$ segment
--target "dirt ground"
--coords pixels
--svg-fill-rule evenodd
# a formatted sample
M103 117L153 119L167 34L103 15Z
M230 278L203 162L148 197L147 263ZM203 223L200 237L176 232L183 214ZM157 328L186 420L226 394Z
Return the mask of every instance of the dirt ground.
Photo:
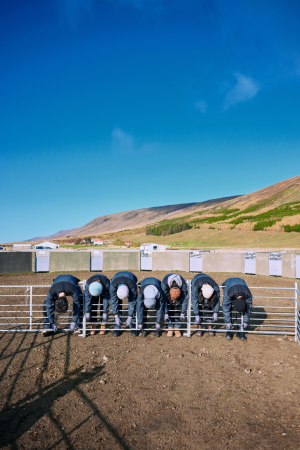
M0 333L0 403L0 449L122 449L126 450L229 449L300 449L300 348L292 336L249 335L245 343L235 338L228 342L222 332L211 338L206 332L202 338L193 333L191 338L167 338L164 331L159 339L151 333L145 338L132 336L127 332L116 338L110 331L104 336L97 335L84 338L66 333L43 338L40 333ZM220 284L228 276L242 276L250 286L272 286L271 296L279 296L279 287L293 287L294 281L289 279L235 274L210 274ZM50 284L56 274L0 275L0 285ZM164 272L136 273L139 280L149 275L162 279ZM79 279L88 279L91 274L87 272L75 272ZM195 274L181 273L188 280ZM115 272L106 272L111 279ZM272 304L280 301L275 299Z

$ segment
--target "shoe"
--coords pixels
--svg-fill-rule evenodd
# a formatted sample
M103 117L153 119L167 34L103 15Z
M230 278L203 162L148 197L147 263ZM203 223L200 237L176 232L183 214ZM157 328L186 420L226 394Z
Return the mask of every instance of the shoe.
M47 337L53 334L53 331L48 329L46 329L42 331L42 333L43 337Z
M121 331L117 330L116 329L113 333L113 337L114 336L118 337L121 336Z
M154 333L155 338L156 337L160 337L160 333L157 329Z
M105 335L106 334L105 327L106 329L106 324L101 324L101 330L99 334L101 335Z
M81 331L77 326L74 331L74 334L80 334L81 332Z
M175 331L171 330L167 332L167 337L173 337L174 332Z
M146 330L142 330L141 336L144 337L148 336L147 335L147 331Z
M209 336L215 336L215 334L212 330L212 327L210 326L208 326L208 332Z
M182 335L180 331L179 330L175 330L175 337L179 338L183 336Z
M95 328L96 330L96 324L92 324L91 327L93 331L90 332L90 335L95 335L96 333Z
M202 337L203 335L203 331L198 331L197 334L197 336Z
M230 340L232 340L233 336L233 334L227 331L226 334L225 339Z
M240 340L246 341L247 339L247 337L241 332L237 332L236 335Z
M137 337L138 335L138 331L131 331L131 336Z

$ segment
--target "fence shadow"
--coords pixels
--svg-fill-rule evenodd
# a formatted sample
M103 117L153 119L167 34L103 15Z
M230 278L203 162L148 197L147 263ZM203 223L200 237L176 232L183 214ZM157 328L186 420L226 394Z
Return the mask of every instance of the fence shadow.
M75 450L72 441L71 434L77 430L93 416L97 417L110 433L116 444L116 448L120 448L124 450L130 450L130 448L122 439L115 429L101 412L97 406L80 387L94 381L96 378L105 374L104 365L94 367L90 372L82 372L81 367L69 372L70 356L70 344L71 336L69 333L66 337L65 359L63 371L64 375L58 380L53 381L50 385L43 386L43 382L44 376L47 371L51 357L51 349L54 343L63 336L52 336L43 342L44 350L44 362L38 365L42 368L34 386L35 392L29 394L14 404L10 404L12 395L18 384L21 371L17 372L8 392L3 410L0 413L0 449L9 446L13 450L18 449L19 445L18 440L26 433L43 417L47 415L53 425L54 429L58 430L61 436L55 443L47 446L49 450L56 447L59 443L63 442L69 450ZM62 398L74 390L89 407L91 411L87 418L83 420L69 432L65 431L65 425L56 417L52 410L55 401ZM4 376L16 355L24 351L24 355L21 364L21 369L25 366L32 350L36 348L36 340L39 333L35 333L30 344L25 350L21 348L22 344L26 343L26 336L30 333L24 333L16 349L16 353L12 353L1 376ZM6 346L7 349L14 338L14 334Z

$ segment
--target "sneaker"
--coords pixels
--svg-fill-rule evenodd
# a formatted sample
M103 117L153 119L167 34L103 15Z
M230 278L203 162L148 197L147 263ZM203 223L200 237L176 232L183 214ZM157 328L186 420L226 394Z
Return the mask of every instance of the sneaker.
M81 332L81 331L77 326L74 331L74 334L80 334Z
M215 334L213 330L212 332L212 328L210 325L208 328L208 335L211 336L215 336Z
M233 336L233 334L227 331L226 334L225 339L230 340L232 340Z
M157 329L154 333L155 338L156 337L160 337L160 333Z
M242 332L237 332L236 335L239 339L244 341L248 339L247 338Z
M117 330L113 331L113 336L119 337L120 335L121 337L121 331Z
M131 336L137 337L138 335L138 331L131 331Z
M146 330L142 330L141 336L144 337L148 336L147 335L147 331Z

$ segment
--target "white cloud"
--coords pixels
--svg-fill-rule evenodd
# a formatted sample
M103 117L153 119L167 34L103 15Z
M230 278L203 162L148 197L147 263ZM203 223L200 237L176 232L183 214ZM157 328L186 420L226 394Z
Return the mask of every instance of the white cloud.
M207 103L205 101L201 100L197 102L196 101L194 105L195 107L195 108L200 110L202 114L205 114L207 109Z
M234 76L236 77L237 81L236 85L231 89L227 93L223 103L223 111L226 110L232 106L234 106L239 103L245 101L252 99L258 92L260 88L258 84L251 78L246 76L239 73L235 73Z
M111 133L112 141L112 150L117 153L128 154L135 154L142 153L151 152L155 150L159 147L159 144L155 142L151 143L146 143L139 145L137 145L133 136L129 133L125 132L119 127L115 127Z

